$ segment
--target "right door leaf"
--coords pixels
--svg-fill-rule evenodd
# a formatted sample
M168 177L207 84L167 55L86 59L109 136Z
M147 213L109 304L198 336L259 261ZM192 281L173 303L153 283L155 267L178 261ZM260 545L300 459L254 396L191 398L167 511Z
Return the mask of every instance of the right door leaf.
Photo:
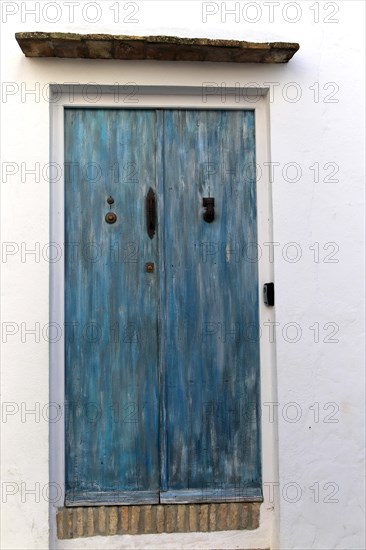
M164 246L166 314L162 326L167 335L164 341L166 427L165 431L166 461L162 474L161 502L240 500L261 499L259 363L258 274L255 151L255 124L253 111L173 110L164 112L164 221L162 225ZM214 198L214 218L209 224L204 221L203 198Z

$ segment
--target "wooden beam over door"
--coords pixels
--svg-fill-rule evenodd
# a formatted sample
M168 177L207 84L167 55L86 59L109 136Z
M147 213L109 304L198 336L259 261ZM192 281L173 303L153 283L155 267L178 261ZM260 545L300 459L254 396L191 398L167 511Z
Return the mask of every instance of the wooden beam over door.
M21 32L15 34L16 40L26 57L45 57L68 58L102 59L138 60L184 61L251 63L287 63L300 47L298 43L276 42L259 43L233 40L225 40L201 38L185 38L170 36L134 36L99 34L56 33L34 32Z

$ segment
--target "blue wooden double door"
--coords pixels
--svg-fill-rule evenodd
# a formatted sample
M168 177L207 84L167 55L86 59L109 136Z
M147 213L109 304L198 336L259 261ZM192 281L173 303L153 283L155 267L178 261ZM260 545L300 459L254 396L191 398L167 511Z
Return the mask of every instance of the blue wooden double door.
M259 350L257 232L254 110L184 110L71 108L65 110L65 407L65 470L66 505L199 502L261 499L261 468L259 410Z

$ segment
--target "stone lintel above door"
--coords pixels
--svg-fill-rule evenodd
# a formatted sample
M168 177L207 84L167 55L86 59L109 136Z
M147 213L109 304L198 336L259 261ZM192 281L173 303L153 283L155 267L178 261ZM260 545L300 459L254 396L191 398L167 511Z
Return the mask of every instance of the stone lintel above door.
M300 47L298 43L278 42L257 43L244 41L166 36L135 36L100 34L61 33L56 32L21 32L15 34L16 40L26 57L46 57L69 58L102 59L135 60L188 61L250 63L287 63Z

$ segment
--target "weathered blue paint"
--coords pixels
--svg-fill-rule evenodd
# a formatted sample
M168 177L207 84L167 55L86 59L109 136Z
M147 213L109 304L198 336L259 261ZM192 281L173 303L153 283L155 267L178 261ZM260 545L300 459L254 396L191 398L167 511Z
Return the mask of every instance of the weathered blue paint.
M157 308L157 273L147 274L144 268L147 261L158 263L156 239L150 240L146 232L145 197L150 185L154 190L156 179L156 115L154 111L134 110L68 109L65 114L65 152L66 170L65 195L67 259L65 277L65 312L68 329L66 333L66 397L68 404L66 431L66 480L67 502L93 500L92 493L100 493L96 500L109 499L111 494L125 502L123 491L132 491L138 501L147 489L146 500L158 502L159 480L159 434ZM115 200L110 209L117 214L117 222L112 225L105 223L105 214L110 210L107 199L110 194Z
M210 499L220 494L223 499L235 490L236 500L250 488L257 488L259 494L261 482L259 423L258 419L259 395L258 289L256 251L257 236L256 205L254 111L187 111L181 110L165 112L164 167L165 199L163 231L165 240L166 332L165 360L167 459L166 501L179 501L179 490L183 491L182 500L186 501L185 490L191 490L193 496ZM213 197L215 201L215 219L211 224L202 220L202 197Z
M66 430L67 503L119 503L240 500L261 499L259 400L258 290L256 251L256 203L254 111L185 111L70 109L65 114L65 162L76 164L66 181L66 242L81 244L67 247L65 308L68 327L66 338L66 396L69 403ZM157 233L151 241L147 235L144 207L149 186L157 191ZM207 224L202 218L202 197L215 197L215 221ZM104 221L109 194L115 198L111 209L119 217L113 226ZM99 245L100 258L92 262L82 248L90 242ZM92 342L85 328L91 321L101 328L101 335ZM84 170L90 162L103 167L99 180ZM145 273L145 262L155 262L155 274ZM110 169L118 163L119 175ZM114 332L119 323L119 340Z

